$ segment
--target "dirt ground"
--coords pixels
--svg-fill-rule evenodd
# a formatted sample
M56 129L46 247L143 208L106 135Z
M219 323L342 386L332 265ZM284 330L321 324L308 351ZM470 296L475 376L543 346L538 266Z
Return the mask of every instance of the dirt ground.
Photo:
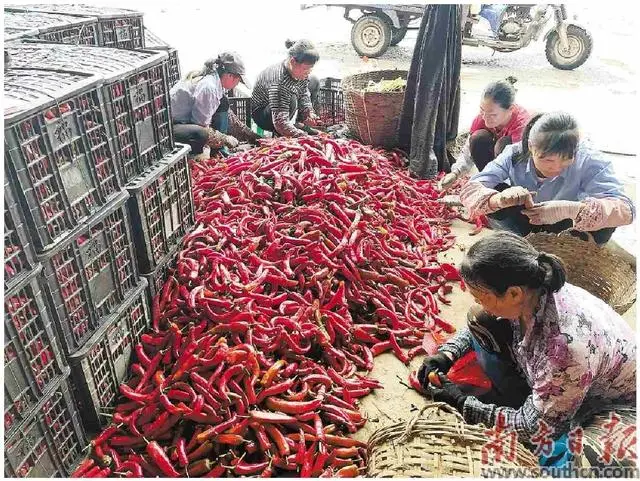
M385 388L378 390L361 400L361 410L369 420L364 427L355 434L355 438L366 442L373 432L382 427L412 418L414 413L429 400L408 386L408 377L410 372L418 369L424 357L420 356L414 359L408 367L403 364L391 353L385 353L376 357L374 370L369 375L381 382ZM448 251L441 254L439 260L457 265L462 259L467 249L479 239L492 233L490 229L484 229L476 236L469 235L473 227L469 224L459 220L455 220L452 227L452 231L457 237L456 245ZM466 319L466 314L472 303L472 297L455 285L453 291L449 297L451 305L442 305L442 317L453 324L458 329L464 327ZM636 303L630 310L623 316L635 330L636 312Z

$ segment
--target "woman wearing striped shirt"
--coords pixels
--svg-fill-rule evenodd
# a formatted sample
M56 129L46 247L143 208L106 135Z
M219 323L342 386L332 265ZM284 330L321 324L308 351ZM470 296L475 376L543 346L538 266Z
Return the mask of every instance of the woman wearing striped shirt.
M309 87L309 76L315 64L319 59L319 55L312 43L307 40L300 40L294 43L288 40L285 44L289 50L288 58L283 62L270 66L259 75L252 93L252 117L258 126L265 130L270 131L282 136L295 137L307 134L311 129L304 130L296 125L296 120L300 119L305 126L312 127L318 125L318 117L313 109Z

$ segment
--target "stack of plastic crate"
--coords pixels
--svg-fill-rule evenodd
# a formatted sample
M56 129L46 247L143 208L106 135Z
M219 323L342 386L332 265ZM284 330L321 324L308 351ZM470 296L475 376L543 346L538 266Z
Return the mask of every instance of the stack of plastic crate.
M68 476L85 447L85 438L80 419L84 406L75 392L76 376L68 378L74 355L102 327L121 315L124 306L138 299L146 310L146 281L139 277L127 209L128 194L121 184L103 96L103 79L89 73L11 67L4 76L5 166L5 396L5 476Z
M5 9L4 14L4 40L7 41L22 38L32 37L47 41L52 41L77 45L99 45L98 28L98 18L87 16L78 16L74 17L65 15L34 12L13 11Z
M32 15L36 12L40 13L57 14L70 17L93 17L97 24L96 28L98 42L94 45L130 49L145 48L143 17L141 12L126 9L78 4L46 4L5 5L5 11L20 12L28 13Z
M59 331L72 373L85 427L90 431L96 430L108 420L107 414L118 394L118 386L124 379L132 348L149 321L149 296L146 279L138 279L138 273L156 281L164 262L169 263L184 235L195 225L187 146L174 146L171 130L166 62L167 52L75 46L24 41L6 46L13 62L9 73L38 65L48 72L94 74L102 80L96 89L99 93L106 132L118 169L119 196L110 206L86 221L87 230L82 233L82 242L68 237L49 252L56 254L56 262L50 264L48 281L61 287L50 295L55 318L74 320L59 323ZM117 261L111 268L116 278L99 271L108 264L109 258ZM130 276L121 269L129 264L133 257L135 269ZM125 244L130 249L126 261L117 255ZM90 268L93 276L84 276L75 267ZM68 262L80 253L78 266ZM71 277L64 283L60 276Z
M166 51L168 55L168 62L169 86L171 87L179 81L181 77L181 70L177 50L169 45L145 27L145 48L152 50Z
M167 54L163 52L76 46L24 41L9 44L4 47L11 56L11 67L39 68L85 72L100 76L102 80L101 90L110 136L118 163L121 185L125 185L150 167L156 165L163 156L174 148L171 126L169 88L167 81Z

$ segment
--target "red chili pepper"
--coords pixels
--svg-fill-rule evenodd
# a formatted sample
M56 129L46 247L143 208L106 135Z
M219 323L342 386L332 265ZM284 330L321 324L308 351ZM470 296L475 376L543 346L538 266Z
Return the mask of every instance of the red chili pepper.
M155 464L166 476L171 477L179 477L179 473L175 469L166 455L166 454L156 441L152 441L147 444L146 451L147 453Z
M209 455L213 451L214 447L213 443L210 441L206 441L201 444L194 450L187 455L188 461L191 462L202 458Z
M81 477L91 469L95 467L95 462L92 458L88 458L83 461L80 464L71 476L72 478L76 478Z
M268 408L273 410L289 414L299 414L297 413L312 411L318 408L322 404L322 400L318 399L310 401L288 401L274 397L270 397L266 399L265 403Z
M237 415L234 414L226 421L218 425L208 429L199 434L196 438L198 443L202 443L207 440L212 438L222 433L231 427L235 423L237 419Z

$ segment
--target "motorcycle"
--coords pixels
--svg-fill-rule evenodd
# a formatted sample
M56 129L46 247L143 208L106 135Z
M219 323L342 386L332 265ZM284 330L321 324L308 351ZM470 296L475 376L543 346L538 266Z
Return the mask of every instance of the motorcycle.
M585 28L574 22L569 22L565 5L557 4L483 4L477 14L472 11L473 6L468 7L463 33L463 45L488 47L500 52L512 52L526 47L533 41L537 41L546 26L553 16L555 26L544 35L546 58L553 67L563 70L572 70L584 64L592 52L593 42L591 35ZM488 22L491 30L491 35L482 35L474 32L474 25L479 23L481 18Z

